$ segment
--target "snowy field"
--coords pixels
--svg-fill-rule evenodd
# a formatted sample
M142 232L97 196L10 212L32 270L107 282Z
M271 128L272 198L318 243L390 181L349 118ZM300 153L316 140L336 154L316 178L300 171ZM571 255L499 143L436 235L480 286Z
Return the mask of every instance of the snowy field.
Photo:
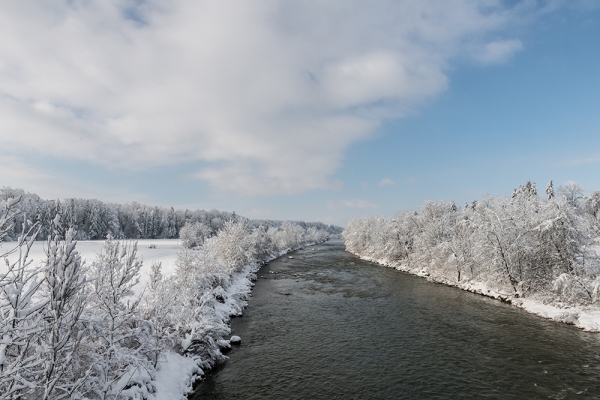
M139 239L138 244L137 255L139 259L143 260L143 266L140 272L140 284L137 285L136 291L141 292L146 284L151 265L156 261L161 262L163 275L168 276L174 272L177 255L181 247L179 239ZM97 254L101 252L104 241L78 241L76 247L86 265L90 265L96 258ZM29 258L36 265L44 262L46 258L45 251L47 245L47 241L36 241L32 247ZM4 252L12 249L16 242L4 242L0 250ZM15 260L15 253L8 257L11 261ZM7 268L3 262L0 266L0 270Z

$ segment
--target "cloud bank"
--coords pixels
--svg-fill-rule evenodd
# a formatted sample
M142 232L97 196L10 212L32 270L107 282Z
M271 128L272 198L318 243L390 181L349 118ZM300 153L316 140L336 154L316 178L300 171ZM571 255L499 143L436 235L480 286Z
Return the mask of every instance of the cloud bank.
M192 162L202 166L188 175L209 182L217 189L247 194L289 193L341 186L330 178L341 165L344 151L351 144L371 136L384 118L396 118L411 112L446 89L448 82L445 72L452 59L465 56L485 64L504 62L522 48L520 40L498 38L518 16L517 9L504 9L501 1L433 0L376 1L247 1L111 0L63 1L51 2L5 2L0 5L0 154L26 160L26 154L38 154L59 159L79 160L113 168L138 169Z

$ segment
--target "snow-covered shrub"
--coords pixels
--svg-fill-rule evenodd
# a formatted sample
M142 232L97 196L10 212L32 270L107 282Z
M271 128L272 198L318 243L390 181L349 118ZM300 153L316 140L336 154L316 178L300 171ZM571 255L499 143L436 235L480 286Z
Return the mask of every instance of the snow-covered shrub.
M251 251L254 249L250 242L251 236L250 228L246 221L235 222L231 221L227 221L218 235L208 240L204 247L215 254L219 263L227 268L229 274L233 274L240 271L241 267L255 260L255 254Z
M173 336L175 330L174 319L172 315L176 306L175 297L177 290L171 282L162 275L160 262L156 262L151 267L151 271L143 302L140 308L142 318L151 324L151 340L147 343L146 353L150 363L156 369L163 353L166 349L175 347L175 342Z

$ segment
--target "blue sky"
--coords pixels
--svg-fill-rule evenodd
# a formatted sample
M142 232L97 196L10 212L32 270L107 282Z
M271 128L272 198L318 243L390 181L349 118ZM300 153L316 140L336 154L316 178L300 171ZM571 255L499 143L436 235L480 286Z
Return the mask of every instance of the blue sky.
M367 214L386 215L420 206L425 200L453 200L460 205L486 195L509 195L513 188L531 179L542 190L551 178L557 186L573 180L589 191L600 189L600 3L588 1L473 2L468 0L379 2L376 7L362 2L243 2L125 1L110 2L58 2L52 6L34 2L0 6L0 153L0 185L23 188L49 198L90 197L119 202L135 201L175 207L231 210L253 218L318 220L344 225L349 218Z

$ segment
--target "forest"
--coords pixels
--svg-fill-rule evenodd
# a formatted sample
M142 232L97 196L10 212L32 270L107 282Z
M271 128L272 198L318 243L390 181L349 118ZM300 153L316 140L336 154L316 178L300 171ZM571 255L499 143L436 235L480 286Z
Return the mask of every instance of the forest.
M503 293L510 299L532 298L557 307L586 306L600 303L600 269L598 239L600 235L600 190L585 195L578 184L568 184L555 190L550 180L543 195L539 196L535 183L529 182L515 189L511 197L498 197L488 196L459 208L453 202L435 201L426 202L418 210L401 212L389 218L371 216L350 221L343 234L345 244L348 251L363 258L427 277L431 280L465 288L478 284L492 291Z
M303 246L328 240L331 232L340 232L341 228L320 224L268 221L252 221L234 214L215 211L182 212L133 204L124 206L89 200L46 201L33 194L3 190L0 211L0 254L6 265L0 268L0 399L50 399L73 398L104 399L154 399L160 388L159 375L170 367L165 364L174 353L188 369L179 372L188 378L186 388L165 398L184 397L195 378L227 358L222 354L230 345L227 339L230 317L242 314L260 266L276 257ZM136 256L137 246L135 241L116 240L121 237L176 237L181 232L183 245L178 255L175 274L163 276L160 263L153 264L148 285L137 296L142 260ZM90 238L106 237L102 250L94 260L83 260L77 251L77 238ZM32 245L39 237L45 237L46 256L43 263L35 264L27 258Z
M278 227L283 221L261 220L249 220L232 212L214 210L184 210L154 206L149 206L135 202L124 204L106 203L99 200L74 198L62 200L46 200L35 194L26 192L22 189L5 187L0 190L0 201L19 198L19 202L14 206L19 212L13 217L11 226L5 233L5 241L17 240L22 231L25 221L39 224L36 240L46 240L51 232L51 225L53 221L59 232L64 233L71 227L74 231L74 240L104 240L108 235L116 239L170 239L179 238L181 229L187 224L194 225L195 231L201 230L204 236L212 236L222 229L226 221L247 220L251 226ZM343 228L318 222L296 221L304 228L313 228L327 231L333 234L340 234ZM57 214L59 218L55 221Z

